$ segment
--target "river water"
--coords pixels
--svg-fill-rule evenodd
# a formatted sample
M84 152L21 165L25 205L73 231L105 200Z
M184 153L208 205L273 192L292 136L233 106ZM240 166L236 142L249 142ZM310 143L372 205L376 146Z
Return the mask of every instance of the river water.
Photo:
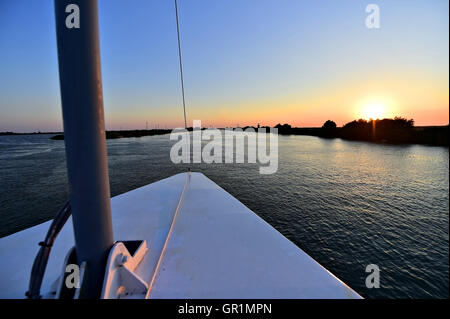
M449 148L416 145L400 146L386 145L304 136L279 136L279 170L273 175L259 175L258 164L201 164L189 165L193 170L202 172L246 205L364 297L373 298L449 298ZM48 135L22 135L18 136L0 136L0 236L4 236L52 218L68 197L64 147L64 142L50 140ZM112 196L122 193L186 170L187 165L177 165L170 162L169 151L174 142L166 135L149 137L108 140L108 161ZM380 269L380 289L369 289L365 287L366 267L375 263Z

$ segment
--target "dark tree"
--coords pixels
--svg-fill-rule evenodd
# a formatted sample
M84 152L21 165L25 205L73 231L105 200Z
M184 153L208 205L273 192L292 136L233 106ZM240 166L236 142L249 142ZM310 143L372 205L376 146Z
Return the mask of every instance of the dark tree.
M324 137L337 137L337 126L335 122L330 120L327 120L323 125L321 131L321 135Z
M399 117L392 119L363 120L353 121L344 125L341 131L341 137L348 139L372 141L378 142L401 143L411 143L414 139L414 121Z
M279 123L274 127L278 129L278 133L281 134L292 134L291 125L287 124L286 123L282 125Z
M328 130L332 130L336 129L337 126L335 122L331 120L327 120L323 125L322 128Z

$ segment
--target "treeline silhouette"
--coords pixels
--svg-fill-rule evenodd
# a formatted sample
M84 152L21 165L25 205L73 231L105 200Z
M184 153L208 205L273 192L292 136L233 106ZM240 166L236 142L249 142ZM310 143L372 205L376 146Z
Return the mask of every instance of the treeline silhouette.
M306 128L292 127L288 124L277 124L278 133L284 135L308 135L326 138L340 138L350 140L368 141L379 143L404 144L423 144L441 146L449 146L449 126L438 126L414 127L414 120L400 117L396 117L393 119L387 119L367 120L361 119L352 121L346 124L342 127L337 127L336 123L331 120L327 120L321 128L314 127L310 128ZM150 130L132 130L106 131L106 138L110 139L169 134L172 130L160 129L154 129ZM270 127L266 126L257 127L247 126L241 129L253 128L255 130L264 129L269 133ZM56 140L63 140L65 135L59 134L50 138ZM5 135L16 134L11 132L3 132ZM192 126L186 129L192 132Z
M339 128L334 121L330 120L326 121L321 128L298 128L292 127L288 124L279 124L275 126L278 130L278 134L310 135L328 138L341 138L351 140L367 141L380 143L403 144L407 144L412 143L445 146L449 146L449 126L414 127L414 119L408 119L400 117L396 117L393 119L387 119L367 120L361 119L352 121Z
M150 130L128 130L110 131L106 131L106 139L114 139L123 138L138 137L169 134L172 130L164 129L152 129ZM64 136L63 134L59 134L54 136L53 136L49 139L56 140L64 140Z

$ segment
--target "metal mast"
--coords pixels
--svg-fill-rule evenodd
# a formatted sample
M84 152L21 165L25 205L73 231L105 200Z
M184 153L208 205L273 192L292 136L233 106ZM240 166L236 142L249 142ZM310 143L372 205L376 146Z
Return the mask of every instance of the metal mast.
M70 188L74 231L77 257L78 263L86 262L86 270L83 280L80 298L98 298L101 292L107 255L113 243L113 236L110 207L110 195L104 121L100 57L97 0L55 0L55 8L60 84L68 176Z

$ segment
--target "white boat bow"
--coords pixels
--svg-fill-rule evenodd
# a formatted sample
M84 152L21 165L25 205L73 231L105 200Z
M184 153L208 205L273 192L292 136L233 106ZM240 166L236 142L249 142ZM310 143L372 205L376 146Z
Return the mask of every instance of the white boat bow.
M361 298L358 294L244 205L201 173L182 173L111 198L114 237L116 241L146 240L148 250L133 272L150 287L145 294L132 294L121 296L125 298L301 298ZM45 237L50 221L0 239L0 288L0 298L24 298L27 291L32 264L38 249L38 243ZM72 223L70 219L57 238L50 257L41 290L45 297L52 297L55 289L52 285L62 273L65 256L75 244Z

